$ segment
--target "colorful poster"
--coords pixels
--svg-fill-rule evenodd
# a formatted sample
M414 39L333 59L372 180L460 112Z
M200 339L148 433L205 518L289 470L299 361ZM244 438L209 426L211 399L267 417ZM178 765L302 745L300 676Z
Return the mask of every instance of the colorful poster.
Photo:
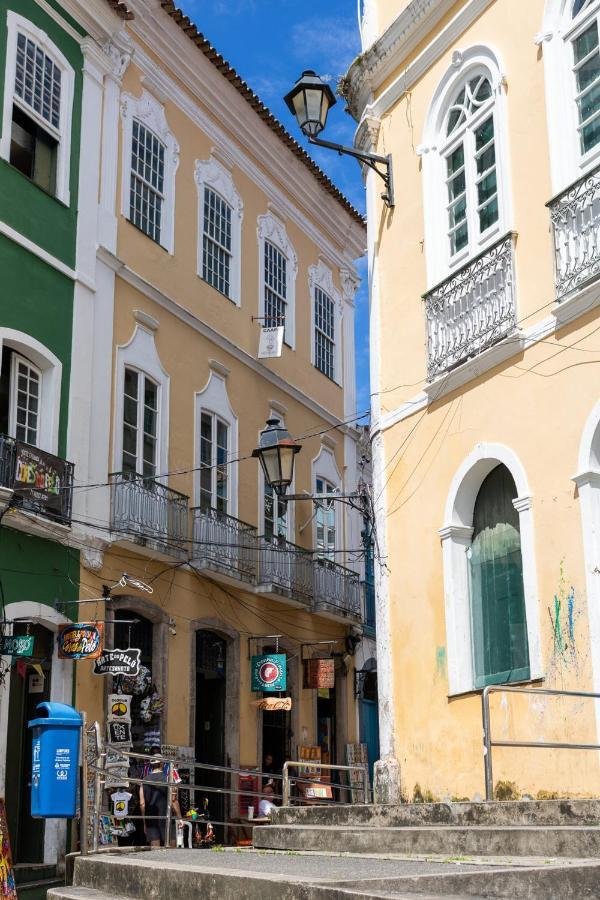
M58 657L62 659L95 659L101 655L103 647L103 633L104 625L100 623L76 623L71 625L60 626L58 634Z
M70 467L69 463L39 449L17 441L16 448L15 472L13 485L16 497L24 501L27 507L42 508L47 512L61 518L66 517L69 507Z
M14 874L10 841L6 815L5 803L3 799L0 799L0 897L7 900L17 900L17 893Z
M287 682L286 658L286 654L270 654L266 655L253 656L251 668L252 672L252 685L251 690L254 692L276 692L285 691Z

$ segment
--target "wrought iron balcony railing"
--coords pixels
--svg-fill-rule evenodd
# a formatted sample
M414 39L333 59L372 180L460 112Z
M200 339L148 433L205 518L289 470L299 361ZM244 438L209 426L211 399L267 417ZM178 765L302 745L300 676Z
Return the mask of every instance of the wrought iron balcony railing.
M168 487L160 482L132 473L115 473L110 476L111 484L111 530L139 544L155 546L164 552L176 556L182 556L185 551L188 538L188 497Z
M310 605L313 596L314 582L312 553L282 538L275 537L271 539L260 537L259 542L258 567L258 586L264 588L269 588L275 593L279 593L302 604Z
M351 570L327 559L317 558L314 562L314 611L339 616L361 622L361 589L359 575Z
M429 381L488 349L511 332L516 327L516 311L514 291L514 253L515 235L509 234L436 287L424 295L427 325L428 354L427 369Z
M548 203L554 238L556 299L560 302L575 291L597 278L600 273L600 167L584 177Z
M72 463L38 448L4 435L0 435L0 485L13 490L13 506L45 517L67 525L71 522L73 479L74 467Z
M250 525L224 513L220 513L213 509L193 508L192 512L193 520L193 543L191 553L192 563L209 568L224 575L249 582L254 581L256 575L258 540L257 529Z

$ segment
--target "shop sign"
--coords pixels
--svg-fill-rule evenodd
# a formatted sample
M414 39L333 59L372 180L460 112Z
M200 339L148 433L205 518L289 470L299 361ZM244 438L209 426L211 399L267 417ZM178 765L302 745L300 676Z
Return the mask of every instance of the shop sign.
M251 705L259 710L275 712L282 711L290 711L292 708L292 697L286 697L281 698L277 697L270 697L259 700L253 701L252 700Z
M333 689L335 686L335 661L332 659L306 659L303 663L304 672L303 685L305 689Z
M252 656L252 685L251 690L255 692L278 692L286 690L286 654L269 654L269 655Z
M16 447L15 473L13 485L20 497L25 497L37 506L41 506L47 511L61 516L65 509L65 488L69 485L68 473L69 463L39 449L17 442Z
M97 675L118 675L137 676L139 672L141 651L138 649L129 648L123 650L119 649L109 650L105 650L95 659L93 672Z
M11 636L4 636L0 637L0 655L9 655L15 657L31 657L33 653L35 639L33 635L15 635Z
M58 656L62 659L95 659L101 655L103 647L103 623L77 623L70 625L64 625L59 628L58 641Z
M258 359L271 358L277 358L281 357L284 337L284 326L276 326L272 327L263 327L261 330L258 355Z

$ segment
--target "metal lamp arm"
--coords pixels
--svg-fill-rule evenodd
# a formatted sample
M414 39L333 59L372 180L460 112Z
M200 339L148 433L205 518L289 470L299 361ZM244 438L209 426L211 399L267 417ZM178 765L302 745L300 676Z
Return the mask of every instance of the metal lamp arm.
M393 182L392 159L391 155L383 156L356 150L356 149L311 136L308 138L309 143L324 147L335 151L340 155L347 155L356 159L366 165L374 171L383 179L386 189L386 193L381 197L389 208L394 208L394 195ZM377 166L384 166L383 170Z

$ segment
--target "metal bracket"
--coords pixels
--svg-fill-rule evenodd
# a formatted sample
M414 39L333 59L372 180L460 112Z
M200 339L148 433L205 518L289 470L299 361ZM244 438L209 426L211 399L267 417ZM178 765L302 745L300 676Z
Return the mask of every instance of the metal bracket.
M395 204L394 195L393 175L392 158L391 154L383 156L365 152L314 137L308 137L310 143L336 151L340 155L346 155L351 156L377 173L383 179L386 190L381 196L388 208L393 208Z

